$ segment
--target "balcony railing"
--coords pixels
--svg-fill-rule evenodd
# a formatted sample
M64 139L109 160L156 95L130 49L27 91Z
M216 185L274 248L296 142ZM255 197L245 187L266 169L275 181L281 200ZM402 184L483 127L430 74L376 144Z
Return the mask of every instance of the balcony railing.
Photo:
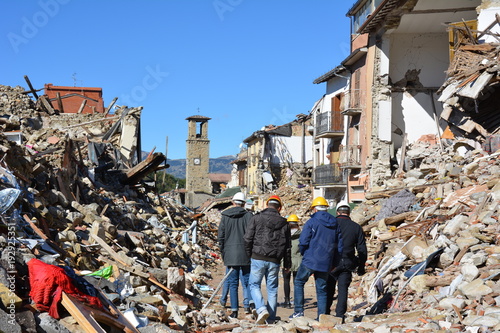
M330 111L329 111L318 114L316 117L316 137L328 137L343 136L344 134L343 121L343 117L340 112Z
M356 115L362 113L365 108L366 104L366 91L359 89L352 89L345 93L343 100L343 104L341 108L343 115Z
M314 170L314 179L313 181L314 185L334 185L345 184L342 170L338 164L329 164L317 166Z
M348 145L346 146L341 146L340 161L342 168L361 168L362 166L361 160L362 152L362 145Z

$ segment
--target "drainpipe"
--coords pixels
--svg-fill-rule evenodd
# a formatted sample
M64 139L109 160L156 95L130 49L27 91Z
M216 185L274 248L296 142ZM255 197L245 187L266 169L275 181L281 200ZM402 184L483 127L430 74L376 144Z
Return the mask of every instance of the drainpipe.
M305 121L303 121L302 124L302 139L301 146L302 144L301 151L301 160L303 168L305 168L305 163L306 165L305 158Z

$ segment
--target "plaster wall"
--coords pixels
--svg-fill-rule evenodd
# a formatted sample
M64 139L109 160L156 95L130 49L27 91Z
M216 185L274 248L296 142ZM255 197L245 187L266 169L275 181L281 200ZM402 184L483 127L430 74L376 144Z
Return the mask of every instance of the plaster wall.
M418 77L423 87L440 87L446 78L445 72L448 68L449 62L448 33L444 32L443 33L421 34L392 34L390 38L390 78L393 84L405 78L406 73L410 70L420 70Z
M500 1L484 1L483 5L478 17L478 31L484 31L491 23L496 21L495 14L500 14ZM498 43L498 40L494 36L490 35L485 35L480 39L480 43ZM500 34L500 25L496 24L493 28L490 29L490 32Z
M276 151L272 152L265 152L271 155L271 164L285 164L290 161L291 156L291 163L302 163L302 155L301 151L302 147L302 136L293 136L291 137L271 137L272 147L277 147ZM305 162L312 161L312 152L313 136L304 136L305 152ZM285 149L281 149L284 143Z

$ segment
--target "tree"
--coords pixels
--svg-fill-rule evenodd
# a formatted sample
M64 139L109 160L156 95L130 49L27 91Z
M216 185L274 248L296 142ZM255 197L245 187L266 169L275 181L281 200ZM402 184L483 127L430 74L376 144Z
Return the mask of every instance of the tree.
M167 173L163 170L156 172L156 189L159 194L173 190L177 188L185 188L185 179L177 178ZM151 173L153 174L148 175L148 179L153 180L155 179L155 173Z

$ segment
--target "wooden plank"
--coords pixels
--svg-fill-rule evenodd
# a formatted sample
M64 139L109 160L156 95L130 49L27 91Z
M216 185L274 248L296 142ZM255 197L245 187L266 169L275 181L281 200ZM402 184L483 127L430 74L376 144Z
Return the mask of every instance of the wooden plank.
M133 333L139 333L139 331L135 328L133 324L128 321L128 320L118 308L104 295L100 289L98 289L99 294L98 295L101 300L101 301L105 307L109 310L112 315L116 316L116 320L124 326L125 331Z
M61 303L72 316L85 331L89 333L95 333L108 332L100 326L99 322L106 324L111 328L110 332L120 332L135 333L139 332L119 311L115 313L108 313L88 306L63 292L62 295L62 299Z
M86 125L98 122L114 120L120 118L119 116L113 116L115 117L104 118L95 120L82 123L69 126L64 129L68 129L72 128Z
M45 96L41 96L40 99L41 100L43 105L47 112L51 115L55 114L55 111L50 103Z
M118 98L119 97L115 97L111 102L107 108L106 109L104 113L104 116L107 116L109 113L111 109L116 102Z
M404 221L408 219L408 220L412 220L416 218L418 214L418 212L414 211L409 211L411 212L406 212L402 213L386 218L372 222L367 225L363 226L363 229L365 232L370 230L374 227L378 226L382 220L385 225L389 225Z
M38 100L39 97L37 93L35 92L38 91L34 89L27 75L24 75L24 78L27 83L29 88L30 88L30 92L32 93L36 100Z
M81 104L79 110L77 112L78 114L82 113L86 105L87 101L88 100L84 99Z
M94 239L98 244L112 256L114 260L121 264L125 266L130 267L130 265L122 260L118 254L102 239L98 236L94 234L90 233L90 237Z
M107 333L98 323L94 318L87 313L82 312L82 308L64 292L63 291L61 303L72 316L84 330L85 332L90 333Z
M62 113L64 113L64 109L61 97L59 92L56 93L56 94L59 106L59 111Z
M58 246L55 242L48 238L48 236L44 234L42 230L41 230L33 223L29 217L25 214L23 216L25 220L31 227L36 234L41 238L51 247L62 256L62 258L66 257L67 255L66 251Z
M480 93L484 88L491 80L493 76L494 75L487 72L485 70L478 78L466 84L461 90L457 92L457 95L474 99L477 99Z

